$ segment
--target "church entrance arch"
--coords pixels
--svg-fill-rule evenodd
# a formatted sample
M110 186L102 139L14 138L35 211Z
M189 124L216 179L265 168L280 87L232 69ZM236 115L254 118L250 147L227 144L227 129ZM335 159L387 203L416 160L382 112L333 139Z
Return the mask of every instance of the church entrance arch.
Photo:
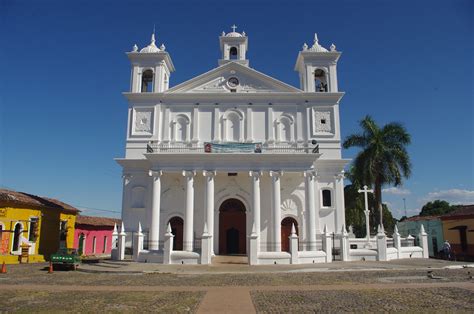
M222 203L219 209L219 254L233 255L246 254L246 209L244 204L239 199L228 199Z
M282 220L281 225L281 235L282 251L289 252L290 252L289 239L289 237L291 234L292 225L294 224L297 236L298 234L298 224L296 220L291 217L287 217Z
M170 227L171 225L172 234L174 235L173 242L173 250L178 251L182 251L183 249L183 227L184 223L183 219L177 216L173 217L169 220Z

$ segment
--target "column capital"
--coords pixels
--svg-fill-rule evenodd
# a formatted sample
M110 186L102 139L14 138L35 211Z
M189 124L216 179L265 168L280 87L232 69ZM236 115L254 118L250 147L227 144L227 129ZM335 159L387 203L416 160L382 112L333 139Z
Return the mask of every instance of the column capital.
M342 171L334 175L334 178L337 180L341 180L345 178L345 173L343 169Z
M162 171L160 170L149 170L149 173L148 173L150 177L160 177L162 175Z
M283 175L283 171L270 171L269 173L270 177L277 179L278 179Z
M203 170L203 176L206 177L214 178L216 175L216 171L212 170Z
M253 171L249 171L249 176L254 178L258 178L257 179L261 177L262 175L262 171L255 171L251 170Z
M196 171L193 171L183 170L182 175L188 178L191 178L195 176L196 175Z
M309 178L311 180L313 180L318 177L317 171L315 170L307 170L303 172L303 176Z

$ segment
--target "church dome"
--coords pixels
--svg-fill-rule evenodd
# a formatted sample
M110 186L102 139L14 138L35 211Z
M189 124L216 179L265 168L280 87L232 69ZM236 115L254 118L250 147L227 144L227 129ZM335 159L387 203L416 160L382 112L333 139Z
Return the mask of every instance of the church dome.
M229 37L243 37L243 35L237 32L233 31L233 32L228 33L224 36Z
M162 51L155 45L155 35L153 32L151 39L151 41L149 45L140 50L140 53L154 53Z

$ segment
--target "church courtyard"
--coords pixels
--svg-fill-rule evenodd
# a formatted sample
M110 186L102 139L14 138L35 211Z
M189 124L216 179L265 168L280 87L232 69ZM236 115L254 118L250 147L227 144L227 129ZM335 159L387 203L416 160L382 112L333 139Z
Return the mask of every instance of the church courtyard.
M51 275L47 271L47 264L11 265L7 273L0 276L0 310L10 312L99 312L145 312L252 313L325 312L407 312L426 312L441 311L472 312L474 308L474 269L465 264L431 260L400 260L382 263L376 262L355 262L341 265L337 262L330 264L268 267L264 266L226 265L185 267L177 265L163 265L123 262L101 261L97 264L82 264L79 271L54 271Z

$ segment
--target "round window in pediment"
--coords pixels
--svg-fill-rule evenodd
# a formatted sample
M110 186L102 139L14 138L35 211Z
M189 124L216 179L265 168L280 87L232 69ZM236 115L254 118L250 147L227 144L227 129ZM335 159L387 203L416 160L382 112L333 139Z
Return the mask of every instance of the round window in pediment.
M239 81L237 77L230 77L227 82L227 83L230 88L234 88L238 86L239 85Z

